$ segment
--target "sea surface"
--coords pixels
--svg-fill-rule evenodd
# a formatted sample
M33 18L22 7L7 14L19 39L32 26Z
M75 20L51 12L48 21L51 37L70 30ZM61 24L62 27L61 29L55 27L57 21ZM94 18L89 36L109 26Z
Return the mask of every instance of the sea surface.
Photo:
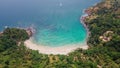
M34 43L39 44L41 44L45 46L56 47L68 45L72 44L85 43L86 41L87 36L87 32L83 25L81 24L80 17L84 14L83 11L85 9L99 2L101 0L0 0L0 30L2 30L6 27L19 27L23 28L28 27L32 27L36 30L34 35L33 36Z

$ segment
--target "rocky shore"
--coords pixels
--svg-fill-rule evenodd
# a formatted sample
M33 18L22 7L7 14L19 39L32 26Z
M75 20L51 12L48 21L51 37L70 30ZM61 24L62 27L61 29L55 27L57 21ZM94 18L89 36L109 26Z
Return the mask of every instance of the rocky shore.
M35 32L35 29L31 27L27 27L29 28L25 28L26 32L28 33L29 37L32 37Z

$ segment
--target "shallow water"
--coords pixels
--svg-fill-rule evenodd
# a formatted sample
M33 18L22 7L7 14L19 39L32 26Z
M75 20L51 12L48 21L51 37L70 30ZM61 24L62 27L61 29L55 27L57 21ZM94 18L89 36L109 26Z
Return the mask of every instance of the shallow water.
M35 35L33 37L35 43L40 44L47 46L52 46L54 47L67 45L71 44L84 43L86 42L87 33L85 29L81 23L80 22L80 18L83 14L83 10L93 5L99 1L100 0L0 0L0 30L3 30L5 26L14 27L27 27L32 26L36 31Z

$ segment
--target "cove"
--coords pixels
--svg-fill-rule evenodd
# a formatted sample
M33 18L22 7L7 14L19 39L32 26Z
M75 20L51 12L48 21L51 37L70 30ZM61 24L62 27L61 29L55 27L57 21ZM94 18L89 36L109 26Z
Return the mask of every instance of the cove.
M80 18L84 13L83 14L83 10L89 7L90 6L94 5L94 4L99 2L99 0L0 0L0 30L4 30L2 29L6 26L13 27L22 27L20 28L29 27L29 26L32 27L36 30L36 32L32 38L34 43L39 44L46 46L53 47L57 47L74 44L82 43L86 43L87 33L86 29L85 29L81 23Z

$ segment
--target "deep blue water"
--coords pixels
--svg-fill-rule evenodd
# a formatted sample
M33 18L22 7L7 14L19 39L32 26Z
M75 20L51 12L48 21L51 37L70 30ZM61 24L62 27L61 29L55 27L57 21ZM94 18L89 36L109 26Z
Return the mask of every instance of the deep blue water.
M38 44L42 44L46 46L63 46L69 44L83 43L86 42L87 33L85 29L81 23L80 22L80 18L83 14L83 10L89 7L90 6L94 5L96 3L100 1L98 0L0 0L0 30L3 30L5 26L14 27L27 27L31 26L35 28L36 30L36 32L34 36L33 35L34 41L34 42Z

